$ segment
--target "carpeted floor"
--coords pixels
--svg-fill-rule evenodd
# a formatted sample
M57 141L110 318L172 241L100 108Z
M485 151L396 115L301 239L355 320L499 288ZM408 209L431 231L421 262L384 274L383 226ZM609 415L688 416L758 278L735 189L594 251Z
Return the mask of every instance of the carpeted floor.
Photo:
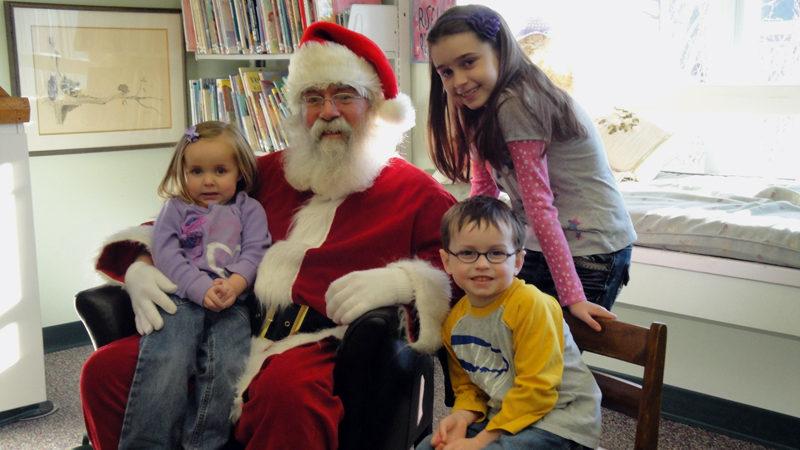
M47 389L47 398L59 407L53 414L33 420L19 421L0 428L0 449L17 450L65 450L80 445L84 430L80 405L78 381L82 364L92 352L91 345L45 355ZM736 450L763 450L765 447L663 419L661 423L659 449L664 450L709 450L713 449ZM634 421L622 415L603 410L603 434L600 445L609 450L633 448ZM435 424L449 412L443 404L442 375L438 365L435 380L435 405L434 418Z
M45 368L47 392L47 399L55 404L58 408L54 413L37 419L20 421L0 427L0 449L17 450L63 450L80 445L84 431L83 419L80 402L79 381L81 366L93 351L92 346L84 346L45 355Z

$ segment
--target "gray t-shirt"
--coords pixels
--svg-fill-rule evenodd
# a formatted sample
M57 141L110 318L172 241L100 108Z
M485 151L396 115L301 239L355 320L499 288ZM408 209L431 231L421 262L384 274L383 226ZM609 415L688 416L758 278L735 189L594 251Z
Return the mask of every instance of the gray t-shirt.
M546 152L550 184L554 197L554 205L558 212L558 218L573 256L582 256L615 252L631 244L637 239L631 220L608 163L601 138L590 117L574 100L573 106L579 119L590 135L585 139L575 139L565 142L551 142ZM542 139L520 99L510 92L498 115L505 142ZM513 208L525 218L521 192L512 160L507 146L503 150L505 157L500 171L492 168L491 174L498 186L509 195ZM532 230L528 223L525 247L530 250L542 251Z

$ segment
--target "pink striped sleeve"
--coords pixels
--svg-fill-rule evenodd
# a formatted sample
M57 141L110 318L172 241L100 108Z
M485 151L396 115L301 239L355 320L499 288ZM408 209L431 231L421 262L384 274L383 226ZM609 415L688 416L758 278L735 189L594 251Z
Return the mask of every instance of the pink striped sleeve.
M558 212L553 203L555 197L550 187L546 156L542 154L545 144L542 140L521 140L507 143L511 155L520 189L524 208L551 272L559 298L559 303L565 307L586 299L581 282L577 274L564 232L558 220Z
M488 169L486 162L475 159L471 159L473 175L471 182L470 193L470 197L478 195L489 195L498 198L500 193L500 191L493 179Z

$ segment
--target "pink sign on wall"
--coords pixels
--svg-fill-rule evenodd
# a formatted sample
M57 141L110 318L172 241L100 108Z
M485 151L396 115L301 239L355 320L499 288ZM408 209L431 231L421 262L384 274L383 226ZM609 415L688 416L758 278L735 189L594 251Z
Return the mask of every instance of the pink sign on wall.
M455 0L413 0L412 5L412 23L413 49L412 62L427 62L429 57L426 39L428 32L432 27L438 17L446 10L455 5Z

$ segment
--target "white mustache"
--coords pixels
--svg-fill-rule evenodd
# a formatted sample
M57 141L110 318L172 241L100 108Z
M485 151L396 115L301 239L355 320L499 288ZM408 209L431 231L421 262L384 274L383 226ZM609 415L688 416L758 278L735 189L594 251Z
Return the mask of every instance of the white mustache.
M312 136L317 140L321 139L324 134L329 134L342 133L348 140L353 134L353 130L352 128L343 117L338 117L330 121L326 121L318 118L314 123L310 131Z

